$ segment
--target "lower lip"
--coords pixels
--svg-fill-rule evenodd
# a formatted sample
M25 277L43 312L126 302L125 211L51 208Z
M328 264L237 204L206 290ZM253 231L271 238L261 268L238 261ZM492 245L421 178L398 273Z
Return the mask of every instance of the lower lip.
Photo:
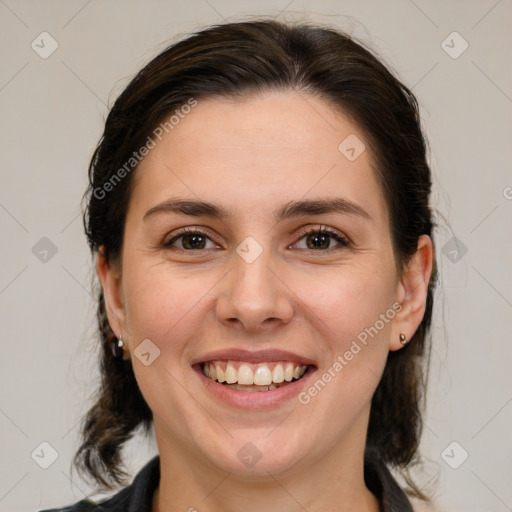
M249 410L274 408L294 398L307 386L310 379L317 369L309 366L307 371L303 377L286 385L270 391L242 391L230 388L211 379L205 376L202 370L202 365L198 364L192 367L199 377L201 381L206 387L215 397L228 404L235 407Z

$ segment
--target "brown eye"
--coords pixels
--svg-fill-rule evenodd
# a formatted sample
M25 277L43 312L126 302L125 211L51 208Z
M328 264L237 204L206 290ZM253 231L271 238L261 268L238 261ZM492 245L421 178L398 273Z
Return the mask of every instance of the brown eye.
M199 230L185 229L164 243L164 247L170 249L183 250L188 252L205 249L208 240L211 241L207 234ZM181 243L177 247L173 246L178 239L182 239Z
M333 238L341 247L346 247L350 246L349 241L340 233L325 227L320 228L313 228L301 234L301 239L305 238L306 242L306 246L305 249L316 251L324 252L328 250L335 250L337 247L331 247Z

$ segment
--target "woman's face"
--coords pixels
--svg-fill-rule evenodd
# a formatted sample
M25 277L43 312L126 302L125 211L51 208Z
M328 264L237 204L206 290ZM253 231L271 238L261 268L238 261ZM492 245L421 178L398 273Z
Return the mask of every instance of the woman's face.
M415 315L408 302L418 287L397 274L391 240L387 207L374 173L365 134L349 119L318 98L293 92L271 92L236 100L202 100L151 149L136 171L125 226L121 273L100 261L98 268L105 289L111 325L126 341L139 387L153 413L159 449L210 467L250 476L297 471L312 464L361 450L364 445L371 398L382 373L389 350L400 349L399 334L404 331L410 339L423 317L422 305ZM270 391L247 391L226 386L204 375L201 362L215 362L230 381L257 378L257 382L286 380ZM307 372L297 381L287 382L290 370L298 376L307 364ZM179 199L199 204L173 208L171 202ZM315 233L323 226L329 233Z

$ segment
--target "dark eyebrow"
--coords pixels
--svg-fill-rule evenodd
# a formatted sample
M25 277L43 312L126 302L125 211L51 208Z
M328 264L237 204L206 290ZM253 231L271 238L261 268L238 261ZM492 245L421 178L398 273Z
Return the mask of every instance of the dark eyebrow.
M280 221L301 216L314 215L318 215L330 213L340 213L360 217L366 220L371 220L371 216L362 207L357 204L341 198L326 198L320 199L291 201L287 203L277 211L274 215L276 221ZM206 216L221 219L225 219L234 217L233 213L221 206L218 206L208 202L188 199L169 199L153 207L144 214L143 220L154 214L163 212L172 213L172 212L192 216Z
M341 198L326 198L324 199L291 201L282 207L276 214L276 220L283 220L296 217L310 215L318 215L330 213L340 213L352 216L358 216L366 220L371 220L371 216L362 207L357 204Z

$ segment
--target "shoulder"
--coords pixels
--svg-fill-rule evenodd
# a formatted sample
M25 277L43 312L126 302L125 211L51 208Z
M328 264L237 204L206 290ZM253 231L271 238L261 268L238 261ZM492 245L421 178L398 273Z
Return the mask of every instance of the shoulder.
M128 487L123 489L112 497L100 502L96 502L89 499L85 499L71 505L61 508L40 510L39 512L114 512L126 512L131 497L130 487Z
M159 457L157 456L147 463L136 476L132 484L122 489L116 494L109 498L100 502L96 502L90 499L85 499L71 505L60 508L41 510L38 512L149 512L151 508L152 495L159 483L160 472L159 469Z
M83 500L72 505L67 506L63 508L45 509L37 512L81 512L92 511L98 508L99 505L91 501L87 500Z

